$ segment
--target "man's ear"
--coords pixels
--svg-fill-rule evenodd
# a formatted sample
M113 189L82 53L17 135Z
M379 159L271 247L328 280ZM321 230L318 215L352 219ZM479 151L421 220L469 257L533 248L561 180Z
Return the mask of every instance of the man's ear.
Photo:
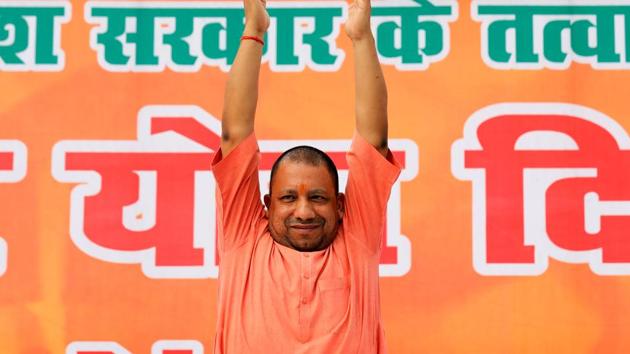
M340 222L341 221L345 213L345 197L344 193L338 193L337 196L337 211Z
M265 206L266 206L265 213L265 214L268 218L268 211L270 207L270 205L271 199L269 194L265 194L263 198Z

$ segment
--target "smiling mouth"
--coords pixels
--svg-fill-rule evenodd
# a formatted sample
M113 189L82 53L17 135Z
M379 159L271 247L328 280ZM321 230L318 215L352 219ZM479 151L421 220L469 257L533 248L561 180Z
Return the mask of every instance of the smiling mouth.
M307 224L295 223L289 225L289 228L293 230L298 233L302 233L309 234L319 229L324 224L322 223L311 223Z
M321 226L319 225L321 224L293 224L295 225L290 225L291 228L302 230L308 230L315 229Z

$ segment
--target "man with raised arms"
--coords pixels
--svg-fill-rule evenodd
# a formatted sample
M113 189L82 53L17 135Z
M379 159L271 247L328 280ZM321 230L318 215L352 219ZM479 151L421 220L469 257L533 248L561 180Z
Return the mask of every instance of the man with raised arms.
M387 202L391 187L401 171L387 146L387 94L370 25L371 4L369 0L355 0L350 6L345 31L353 43L356 93L356 130L348 157L349 174L345 195L338 192L337 170L327 154L310 147L298 147L283 153L272 169L269 193L261 203L258 174L259 152L253 129L258 92L258 79L263 46L262 39L270 23L264 0L244 0L246 22L243 37L226 86L221 146L212 163L218 187L217 195L220 218L218 249L221 257L216 335L214 353L386 353L381 317L379 291L379 262Z

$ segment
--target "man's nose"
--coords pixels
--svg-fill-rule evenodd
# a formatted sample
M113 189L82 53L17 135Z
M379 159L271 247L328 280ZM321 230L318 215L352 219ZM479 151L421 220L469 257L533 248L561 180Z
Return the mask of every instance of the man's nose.
M294 217L299 220L302 221L307 221L311 220L315 217L315 213L310 202L308 200L300 199L297 204L294 213Z

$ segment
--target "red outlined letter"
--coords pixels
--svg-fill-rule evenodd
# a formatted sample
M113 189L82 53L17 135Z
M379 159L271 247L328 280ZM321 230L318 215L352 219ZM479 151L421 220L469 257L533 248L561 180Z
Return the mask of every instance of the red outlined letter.
M452 171L458 178L473 181L473 256L475 269L483 275L540 275L546 270L549 257L569 263L588 263L595 273L609 275L630 275L630 245L627 232L630 228L630 162L630 139L625 130L610 118L594 110L570 104L498 104L479 110L467 121L464 131L464 138L454 143L452 151Z
M53 153L53 175L58 181L81 184L72 191L70 230L72 240L86 254L102 260L119 263L140 263L145 275L154 278L199 278L216 277L215 246L215 183L209 167L213 152L212 146L218 146L220 139L220 122L198 107L188 106L148 106L140 111L138 121L138 141L63 141L56 144Z

